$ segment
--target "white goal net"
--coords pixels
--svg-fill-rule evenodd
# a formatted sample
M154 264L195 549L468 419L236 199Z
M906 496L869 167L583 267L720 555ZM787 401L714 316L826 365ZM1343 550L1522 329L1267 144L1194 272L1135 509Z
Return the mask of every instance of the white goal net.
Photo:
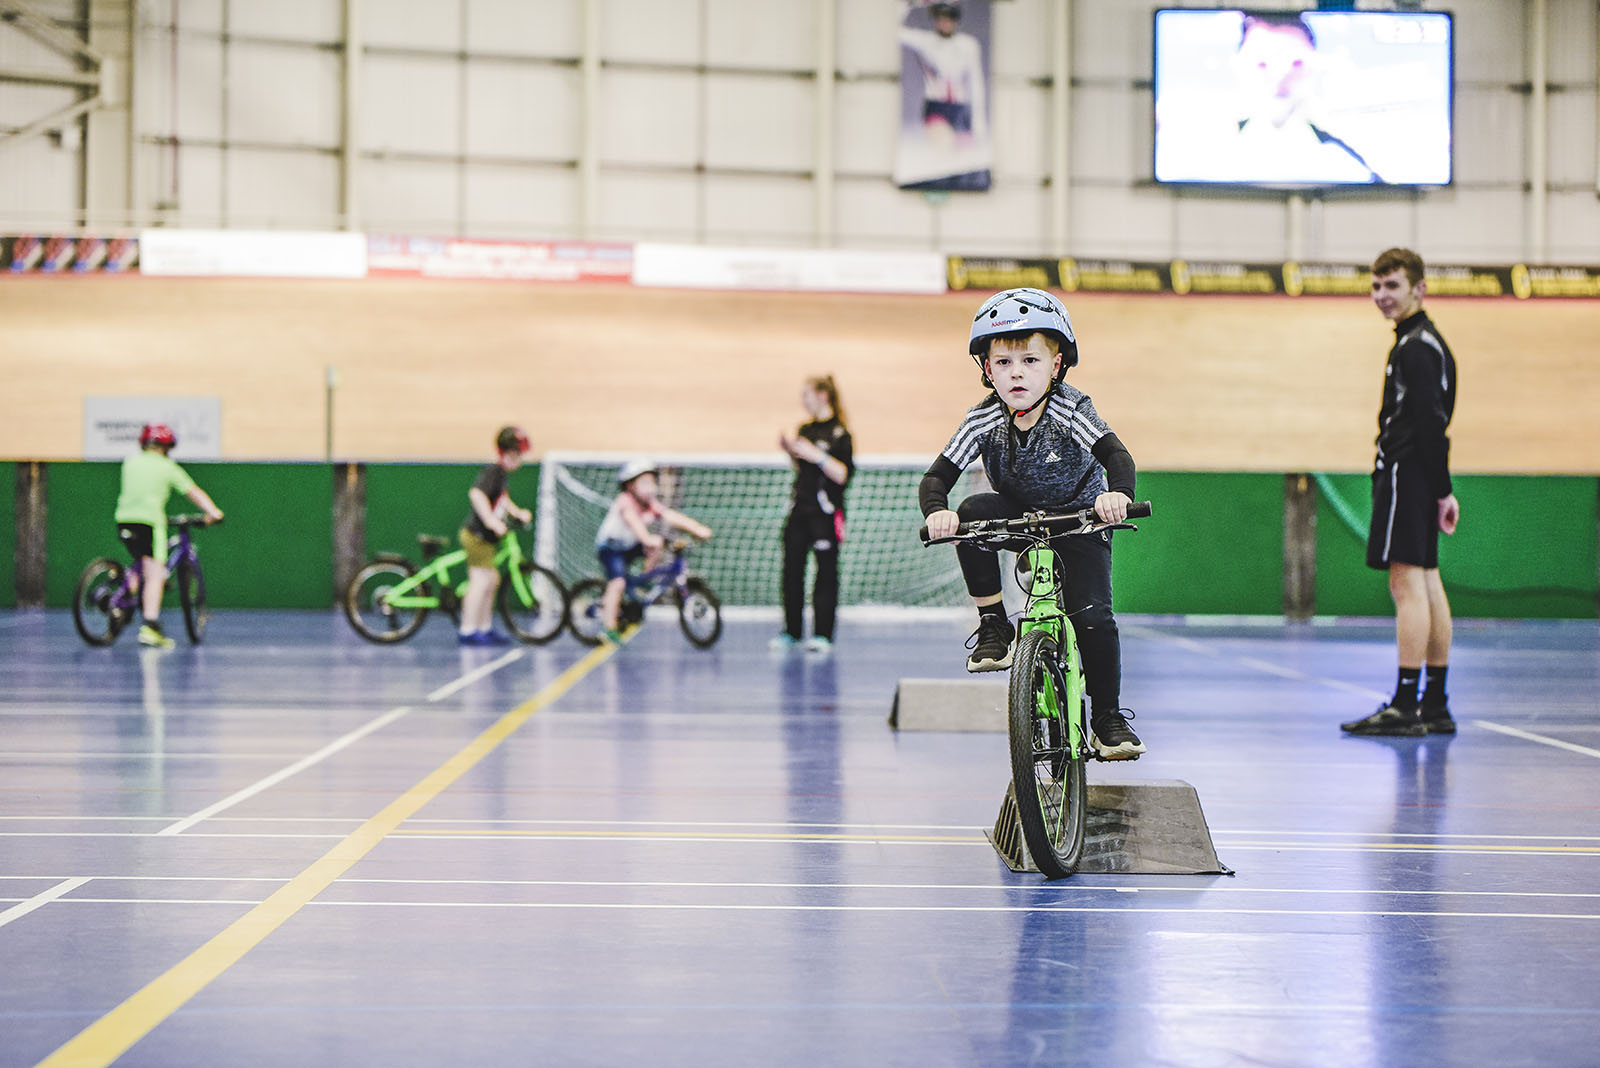
M649 457L661 466L660 497L666 505L710 526L715 536L690 554L690 569L705 579L726 606L778 606L781 602L782 530L789 508L794 469L780 457L722 454L668 454ZM840 608L860 605L947 608L970 603L951 547L924 548L916 535L922 521L917 494L929 458L860 457L846 495L846 532L840 555ZM553 453L546 456L541 467L534 556L569 585L599 573L593 539L617 490L616 473L632 455ZM951 495L952 503L983 487L981 469L966 474Z

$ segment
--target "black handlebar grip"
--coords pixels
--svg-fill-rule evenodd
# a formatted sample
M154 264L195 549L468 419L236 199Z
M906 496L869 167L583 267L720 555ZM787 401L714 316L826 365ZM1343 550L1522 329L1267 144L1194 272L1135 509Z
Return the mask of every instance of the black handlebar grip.
M1152 507L1149 501L1131 502L1127 511L1127 519L1146 518L1152 516Z

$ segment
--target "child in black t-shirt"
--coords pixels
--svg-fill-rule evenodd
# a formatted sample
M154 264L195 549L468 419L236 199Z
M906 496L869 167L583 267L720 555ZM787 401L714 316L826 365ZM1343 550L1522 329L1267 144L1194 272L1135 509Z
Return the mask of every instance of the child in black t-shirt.
M468 585L462 601L458 640L461 645L509 645L511 639L492 628L493 600L501 578L493 560L499 541L507 532L505 517L509 515L525 524L531 521L531 512L516 505L507 492L509 474L519 468L531 446L528 436L519 427L507 426L500 430L496 439L498 460L484 467L467 494L471 509L459 533L460 542L467 555Z

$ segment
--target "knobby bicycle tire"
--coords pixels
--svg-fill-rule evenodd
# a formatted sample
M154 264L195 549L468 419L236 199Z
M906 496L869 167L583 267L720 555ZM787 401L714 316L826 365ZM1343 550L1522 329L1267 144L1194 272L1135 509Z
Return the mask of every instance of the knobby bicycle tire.
M354 629L365 639L382 644L397 643L413 636L430 613L428 608L395 608L386 604L385 595L389 589L415 574L416 569L402 558L380 557L367 564L352 577L345 590L342 600L346 616ZM424 583L416 588L418 595L428 595L428 589Z
M698 648L709 648L719 639L722 629L719 598L703 580L691 578L687 580L679 605L680 627L689 641Z
M72 607L75 627L84 641L92 646L102 647L111 645L127 621L109 606L119 589L123 576L123 565L109 558L97 558L85 567L76 585Z
M568 608L568 593L555 573L526 559L518 567L533 600L527 606L522 603L511 577L505 576L498 592L499 613L509 629L521 641L532 644L544 644L558 636L567 624Z
M206 603L206 590L204 576L198 561L179 563L177 574L179 598L187 634L193 644L201 644L209 618Z
M580 581L572 587L569 594L567 615L569 628L577 640L586 645L596 646L601 643L605 627L602 604L606 582L600 579L591 578Z
M1019 820L1028 850L1041 873L1052 880L1072 875L1080 861L1085 834L1087 787L1083 753L1071 751L1065 715L1082 712L1067 708L1070 693L1054 639L1040 629L1024 634L1018 644L1011 670L1008 692L1010 758ZM1053 716L1044 713L1052 705L1057 713Z

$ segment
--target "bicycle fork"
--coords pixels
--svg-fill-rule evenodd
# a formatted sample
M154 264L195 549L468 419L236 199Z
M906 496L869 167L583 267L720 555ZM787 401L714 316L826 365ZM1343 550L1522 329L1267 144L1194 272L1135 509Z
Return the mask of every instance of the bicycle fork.
M1081 655L1070 620L1061 607L1059 587L1055 579L1053 550L1036 546L1029 549L1027 554L1031 573L1026 610L1020 622L1019 635L1040 629L1050 637L1056 648L1059 686L1052 684L1055 699L1053 703L1041 700L1039 711L1041 717L1065 721L1067 751L1077 757L1088 752L1085 721L1082 712L1085 686L1082 671Z

